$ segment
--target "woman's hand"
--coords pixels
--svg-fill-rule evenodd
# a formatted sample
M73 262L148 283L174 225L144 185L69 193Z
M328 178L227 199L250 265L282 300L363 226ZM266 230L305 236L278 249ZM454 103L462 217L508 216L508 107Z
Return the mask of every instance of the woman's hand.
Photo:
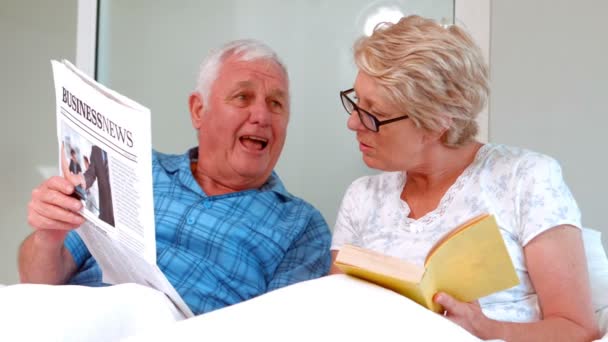
M434 297L434 301L442 306L445 311L444 316L465 329L474 335L479 337L487 335L483 332L487 332L491 328L493 320L489 319L484 315L478 302L467 303L459 301L444 292L439 292Z

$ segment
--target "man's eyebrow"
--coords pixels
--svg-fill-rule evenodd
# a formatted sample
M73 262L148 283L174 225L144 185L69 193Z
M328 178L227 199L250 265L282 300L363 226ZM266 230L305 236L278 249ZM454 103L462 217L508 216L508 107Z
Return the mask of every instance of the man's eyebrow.
M251 81L239 81L232 87L226 96L226 100L230 99L234 95L241 90L246 89L251 89L255 87Z
M287 92L286 92L280 89L274 88L276 89L271 90L270 92L270 96L271 96L282 99L288 99Z
M281 89L277 88L270 90L269 94L271 97L275 97L284 100L288 99L288 93L285 91ZM253 82L249 81L240 81L235 84L233 91L235 91L239 89L250 89L255 88Z

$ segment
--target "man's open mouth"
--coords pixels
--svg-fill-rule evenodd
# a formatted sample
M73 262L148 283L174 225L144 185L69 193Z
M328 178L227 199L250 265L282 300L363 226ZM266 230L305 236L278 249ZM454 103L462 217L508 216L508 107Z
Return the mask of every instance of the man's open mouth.
M250 135L244 135L239 138L240 142L246 147L253 150L257 150L260 151L264 149L268 144L268 139L262 137Z

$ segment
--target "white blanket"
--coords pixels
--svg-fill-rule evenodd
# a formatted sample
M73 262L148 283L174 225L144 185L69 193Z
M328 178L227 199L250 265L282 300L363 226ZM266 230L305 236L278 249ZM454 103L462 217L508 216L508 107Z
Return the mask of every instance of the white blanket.
M387 341L398 340L479 341L463 329L447 320L388 290L344 276L332 276L293 285L223 309L177 323L182 318L164 294L146 287L130 284L101 288L73 286L23 285L0 286L0 341L115 341L126 337L129 341L168 340L197 340L213 341L236 340L291 341L334 340L370 340ZM586 249L593 300L603 342L608 342L608 261L598 232L585 230L583 235Z
M156 330L128 339L127 341L148 341L152 340L167 341L173 340L180 341L293 341L403 341L411 340L438 341L480 341L478 339L443 317L424 308L404 297L386 289L343 275L335 275L300 283L268 293L248 301L180 322L165 329Z
M266 341L365 340L392 341L405 340L460 341L480 341L463 329L447 320L388 290L342 275L337 275L301 283L271 292L248 301L180 322L182 317L162 293L139 285L127 284L101 288L93 288L77 286L17 285L0 288L0 341L174 341L191 341L260 340ZM598 311L597 316L604 342L608 342L608 308Z
M175 323L181 316L164 294L150 288L133 284L126 284L100 288L95 288L80 286L59 286L22 284L0 287L0 341L117 341L124 337L149 331L151 327L162 328Z

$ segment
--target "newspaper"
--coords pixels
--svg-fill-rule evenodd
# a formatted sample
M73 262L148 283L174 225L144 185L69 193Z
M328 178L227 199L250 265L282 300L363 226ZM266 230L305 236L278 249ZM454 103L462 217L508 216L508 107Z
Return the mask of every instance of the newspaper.
M150 110L139 104L96 82L67 61L52 61L56 96L56 109L60 173L74 184L76 189L73 195L83 203L81 214L88 220L77 231L100 266L104 282L109 284L136 283L149 286L165 293L186 318L194 315L156 264L156 246L152 179Z

